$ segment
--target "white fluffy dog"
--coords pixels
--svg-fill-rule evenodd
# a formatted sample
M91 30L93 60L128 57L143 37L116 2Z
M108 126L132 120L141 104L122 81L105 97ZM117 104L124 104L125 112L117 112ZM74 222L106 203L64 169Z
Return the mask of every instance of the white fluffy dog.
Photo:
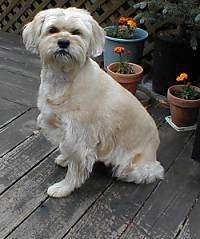
M39 90L38 105L40 112L38 119L38 125L49 140L59 147L61 154L55 159L55 163L63 167L68 166L66 178L48 188L48 195L55 197L61 197L69 195L75 188L79 188L89 176L96 161L101 161L108 165L112 165L114 176L125 181L139 183L151 183L157 178L162 180L164 169L156 159L156 152L159 145L159 138L157 128L152 118L136 98L117 83L107 74L90 58L101 54L104 46L104 31L86 10L71 7L67 9L56 8L42 11L36 15L32 22L28 23L23 30L23 38L26 49L39 54L42 62L41 83Z

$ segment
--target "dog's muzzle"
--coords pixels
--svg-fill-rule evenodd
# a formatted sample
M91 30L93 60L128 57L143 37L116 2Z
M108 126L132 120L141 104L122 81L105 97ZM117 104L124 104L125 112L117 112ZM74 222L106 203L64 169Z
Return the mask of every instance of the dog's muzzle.
M54 54L56 56L54 57L61 56L70 56L70 54L67 50L63 49L60 49L56 50Z
M65 40L62 39L58 40L57 44L59 48L56 50L54 54L55 58L59 57L59 56L63 57L64 56L71 56L69 52L68 48L70 44L70 41L69 40Z

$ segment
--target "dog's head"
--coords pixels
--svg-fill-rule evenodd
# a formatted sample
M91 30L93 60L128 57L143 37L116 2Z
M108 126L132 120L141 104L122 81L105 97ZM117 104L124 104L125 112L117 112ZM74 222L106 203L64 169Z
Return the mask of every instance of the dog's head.
M104 44L104 31L86 10L71 7L66 9L57 8L45 10L38 13L35 17L32 22L28 23L24 28L23 33L23 39L26 49L30 50L31 52L38 53L44 62L50 62L54 63L56 62L61 64L63 63L73 67L73 64L78 64L82 65L86 61L87 56L92 57L100 55L102 52Z

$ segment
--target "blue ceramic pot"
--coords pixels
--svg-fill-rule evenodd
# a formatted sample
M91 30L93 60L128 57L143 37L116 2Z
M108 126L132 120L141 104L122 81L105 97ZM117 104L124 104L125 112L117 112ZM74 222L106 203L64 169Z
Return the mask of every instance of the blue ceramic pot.
M148 36L148 32L142 29L138 28L137 27L134 33L134 38L132 39L122 39L105 36L104 58L104 69L106 69L109 64L119 61L119 56L115 53L114 52L114 48L118 46L121 46L125 48L126 50L131 52L133 54L132 55L128 57L128 61L134 63L139 63L141 58L143 54L144 43ZM114 26L110 26L105 28L103 29L105 30Z

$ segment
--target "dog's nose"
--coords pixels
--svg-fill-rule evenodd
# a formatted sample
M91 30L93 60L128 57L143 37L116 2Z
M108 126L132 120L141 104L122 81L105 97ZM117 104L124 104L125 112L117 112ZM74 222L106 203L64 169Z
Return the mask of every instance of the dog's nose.
M57 43L60 48L67 48L69 46L70 42L69 40L60 40L62 39L58 40L58 42Z

